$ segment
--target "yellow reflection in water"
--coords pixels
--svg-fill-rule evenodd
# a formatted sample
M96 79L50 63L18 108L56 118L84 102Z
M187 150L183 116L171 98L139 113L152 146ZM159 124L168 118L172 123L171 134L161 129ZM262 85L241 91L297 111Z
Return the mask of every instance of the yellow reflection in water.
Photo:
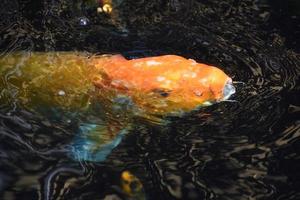
M111 13L113 9L112 4L112 0L102 0L101 3L102 5L101 6L97 8L97 12L100 13L104 12L105 13L109 14Z
M140 180L134 175L129 171L127 170L125 171L123 171L121 175L121 186L124 193L125 193L132 198L141 200L145 199L144 191L143 190L143 186Z

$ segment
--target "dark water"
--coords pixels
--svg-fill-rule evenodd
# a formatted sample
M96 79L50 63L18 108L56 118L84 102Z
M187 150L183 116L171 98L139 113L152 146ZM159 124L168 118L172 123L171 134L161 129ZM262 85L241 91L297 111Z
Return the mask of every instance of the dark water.
M52 124L42 120L48 116L36 116L28 111L20 109L11 101L0 105L0 199L164 199L300 199L300 167L299 80L300 66L299 47L300 30L299 25L300 3L295 0L281 1L253 0L195 1L191 0L143 1L119 0L113 1L113 11L109 14L95 12L100 5L93 1L23 0L3 0L0 9L0 48L3 55L18 50L35 51L84 51L102 53L121 53L128 57L138 57L165 54L176 54L219 66L235 80L245 82L237 87L237 94L233 97L238 103L225 102L190 113L182 117L170 117L170 123L165 126L155 126L142 120L137 120L132 131L110 155L105 161L100 163L86 162L76 162L66 155L65 146L69 144L74 134L64 122ZM139 179L144 189L137 195L131 197L125 194L120 182L121 172L128 170ZM18 88L12 88L11 93L18 92Z

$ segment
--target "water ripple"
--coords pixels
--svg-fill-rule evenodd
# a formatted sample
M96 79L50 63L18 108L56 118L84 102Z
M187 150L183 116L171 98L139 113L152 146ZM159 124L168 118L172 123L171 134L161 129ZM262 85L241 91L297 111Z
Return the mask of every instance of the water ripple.
M91 1L44 1L35 6L29 1L6 1L0 9L0 43L1 57L16 51L27 50L20 57L19 63L25 60L31 51L85 51L101 53L122 53L129 58L133 58L163 54L178 54L209 64L218 66L232 76L234 80L244 82L237 85L237 92L232 98L238 102L225 102L176 117L167 117L168 121L165 125L154 124L141 119L136 119L129 134L104 162L98 163L72 160L68 155L71 147L70 143L82 119L88 116L79 116L69 122L67 114L62 116L57 120L33 110L20 107L16 97L22 89L19 83L15 82L21 76L19 66L13 67L0 77L0 199L106 199L112 197L123 199L131 199L120 187L120 175L122 171L129 170L142 181L147 199L299 199L299 164L300 126L298 117L299 113L299 88L300 58L293 41L298 33L285 34L283 23L292 24L287 19L299 20L298 16L281 8L280 13L273 5L277 1L216 1L194 1L188 0L152 1L112 0L112 14L97 13L98 4ZM84 19L88 24L80 24L78 19Z

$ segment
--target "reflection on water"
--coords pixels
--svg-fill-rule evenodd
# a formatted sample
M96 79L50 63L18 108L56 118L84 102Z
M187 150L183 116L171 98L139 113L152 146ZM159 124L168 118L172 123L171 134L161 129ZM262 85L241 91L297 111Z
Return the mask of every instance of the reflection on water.
M97 7L97 12L101 13L102 12L110 14L112 11L113 10L112 5L112 1L110 0L103 0L102 2L101 0L100 7Z
M13 98L6 102L1 101L8 94L1 89L0 103L0 187L2 199L108 199L113 197L128 200L132 197L126 194L122 185L122 172L129 171L143 187L142 193L148 199L296 199L300 198L299 185L299 119L299 73L300 69L299 48L295 43L300 37L296 29L299 19L297 12L289 12L279 3L266 1L175 1L118 1L112 12L117 11L118 15L113 20L109 15L97 13L97 4L88 6L82 1L76 1L80 6L75 5L73 1L40 1L39 3L27 1L6 0L2 4L0 14L0 47L3 55L19 50L42 51L76 50L101 53L121 53L130 58L163 54L178 54L221 67L236 80L244 82L238 86L234 99L239 102L226 102L209 107L178 117L169 117L170 124L164 125L154 125L143 120L136 120L129 134L102 163L75 161L69 158L67 150L79 122L70 122L67 118L56 122L44 115L37 115L27 110L19 108ZM17 95L20 89L16 87L9 87L10 95ZM17 67L4 77L18 74ZM8 81L2 77L0 85L5 85ZM295 1L291 0L285 5L294 5ZM87 24L79 23L83 16ZM285 29L285 24L289 24L288 33Z
M123 171L121 175L121 184L123 192L127 194L129 197L140 200L145 199L145 196L143 192L143 186L139 179L135 176L129 171Z

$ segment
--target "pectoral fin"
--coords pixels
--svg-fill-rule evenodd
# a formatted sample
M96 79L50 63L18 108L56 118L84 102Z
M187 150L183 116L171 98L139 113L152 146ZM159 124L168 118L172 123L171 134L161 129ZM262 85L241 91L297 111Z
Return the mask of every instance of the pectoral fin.
M73 142L72 147L73 147L72 152L72 157L77 160L91 161L98 162L104 161L114 148L119 145L127 131L127 129L123 129L115 134L111 134L108 128L103 124L99 124L85 123L80 125L79 132Z

